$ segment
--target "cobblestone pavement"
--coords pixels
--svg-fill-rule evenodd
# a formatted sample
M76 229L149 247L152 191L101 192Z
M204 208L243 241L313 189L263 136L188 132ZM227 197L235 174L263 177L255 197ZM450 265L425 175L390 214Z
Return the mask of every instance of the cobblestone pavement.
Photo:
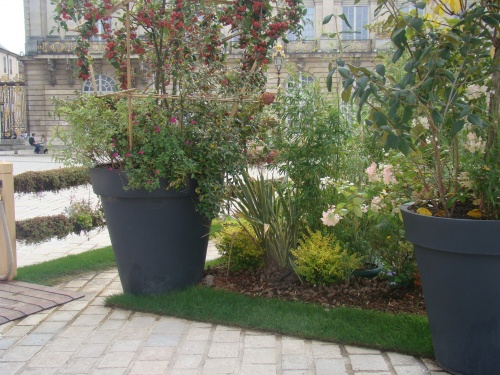
M301 339L220 325L204 323L104 307L105 296L121 292L121 287L116 270L88 274L58 286L65 289L85 293L84 298L0 326L0 375L29 374L43 375L48 374L138 374L151 375L156 374L187 375L232 374L265 375L269 374L298 375L306 374L329 375L357 374L400 375L445 374L434 361L400 354L356 347ZM74 236L36 246L18 246L18 266L30 264L109 245L109 237L106 231L94 232L87 236ZM82 198L96 199L88 186L57 194L44 194L37 197L25 196L16 197L16 219L62 213L72 199ZM15 174L30 170L50 169L60 167L45 156L22 154L14 156L0 154L0 160L13 161ZM217 256L213 246L209 252L211 257Z

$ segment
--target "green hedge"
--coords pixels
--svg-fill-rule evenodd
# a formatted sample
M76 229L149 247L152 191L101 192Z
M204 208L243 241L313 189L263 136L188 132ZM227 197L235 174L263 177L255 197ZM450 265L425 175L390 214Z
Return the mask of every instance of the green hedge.
M101 210L88 210L78 212L69 217L63 214L51 216L42 216L24 220L16 221L16 239L28 244L35 244L50 240L55 237L61 239L72 233L79 234L98 227L102 227L106 224ZM90 180L89 168L85 167L70 167L44 171L30 171L14 176L14 189L15 193L22 194L49 192L56 192L73 187L89 184Z
M30 171L14 176L14 192L27 194L30 193L37 193L50 191L54 192L90 183L90 175L88 167L69 167L43 171Z

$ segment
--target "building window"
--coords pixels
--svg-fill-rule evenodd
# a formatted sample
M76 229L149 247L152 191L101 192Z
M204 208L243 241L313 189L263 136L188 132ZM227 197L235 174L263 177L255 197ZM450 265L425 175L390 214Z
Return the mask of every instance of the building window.
M4 70L3 68L4 73L7 73L7 56L6 58L4 55L3 60Z
M116 90L116 85L113 79L106 75L96 75L95 78L97 89L99 94L115 92ZM85 82L83 88L84 93L94 93L94 88L90 79Z
M303 26L302 34L300 38L290 32L286 38L290 41L305 40L313 40L315 37L315 33L314 29L315 23L315 7L306 7L306 13L303 17L301 21L301 25Z
M9 59L9 74L13 75L11 74L13 74L12 67L13 64L12 59Z
M95 42L103 41L104 40L102 36L102 35L107 33L107 32L111 31L112 27L112 18L108 18L110 19L98 21L96 25L98 30L98 34L90 38L90 41Z
M368 30L364 26L369 23L369 6L343 6L342 10L349 24L349 27L344 20L342 30L343 31L342 36L342 40L364 40L368 39Z
M299 89L303 87L307 86L314 82L314 78L312 75L305 73L297 73L289 76L287 80L287 88L295 88Z

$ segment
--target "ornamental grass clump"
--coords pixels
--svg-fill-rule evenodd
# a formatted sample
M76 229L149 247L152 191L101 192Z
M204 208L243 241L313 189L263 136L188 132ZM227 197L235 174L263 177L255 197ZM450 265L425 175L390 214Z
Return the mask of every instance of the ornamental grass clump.
M416 173L412 185L417 206L421 202L421 213L438 216L486 219L500 219L500 4L498 0L467 1L447 0L429 0L425 2L411 2L415 9L405 14L394 0L381 0L375 14L387 17L384 26L390 35L394 49L392 63L404 59L404 73L399 76L388 74L389 68L384 64L377 64L373 70L354 66L338 60L336 69L344 81L342 97L345 101L353 99L358 105L358 120L360 122L363 108L368 106L369 112L365 122L379 137L385 149L397 149L410 159L406 166ZM331 89L332 70L328 84Z
M274 100L274 94L265 93L266 70L274 43L289 32L298 31L303 8L300 0L270 1L241 0L232 2L221 1L151 0L52 0L56 12L55 19L59 30L78 32L76 55L80 79L93 81L93 57L89 54L92 38L98 36L106 46L103 58L115 69L121 91L111 95L93 98L82 97L72 101L55 99L55 114L66 120L69 126L60 126L56 134L69 148L57 158L70 164L77 162L126 171L129 189L144 188L151 190L160 186L160 180L167 180L169 187L183 189L191 178L196 181L198 196L197 209L211 219L217 215L226 192L224 179L228 176L240 174L247 163L246 148L264 129L258 118L262 108ZM234 63L228 62L228 41L238 37L238 42L232 47L241 49L241 61ZM143 70L141 77L131 61L137 59ZM147 83L143 89L137 89L140 78Z

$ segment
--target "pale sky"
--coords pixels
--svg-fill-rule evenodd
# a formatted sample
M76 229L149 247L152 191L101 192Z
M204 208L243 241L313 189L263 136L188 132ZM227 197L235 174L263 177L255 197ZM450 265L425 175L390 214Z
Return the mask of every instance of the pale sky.
M14 53L18 54L25 51L25 38L24 19L23 0L0 0L0 44L8 50Z

